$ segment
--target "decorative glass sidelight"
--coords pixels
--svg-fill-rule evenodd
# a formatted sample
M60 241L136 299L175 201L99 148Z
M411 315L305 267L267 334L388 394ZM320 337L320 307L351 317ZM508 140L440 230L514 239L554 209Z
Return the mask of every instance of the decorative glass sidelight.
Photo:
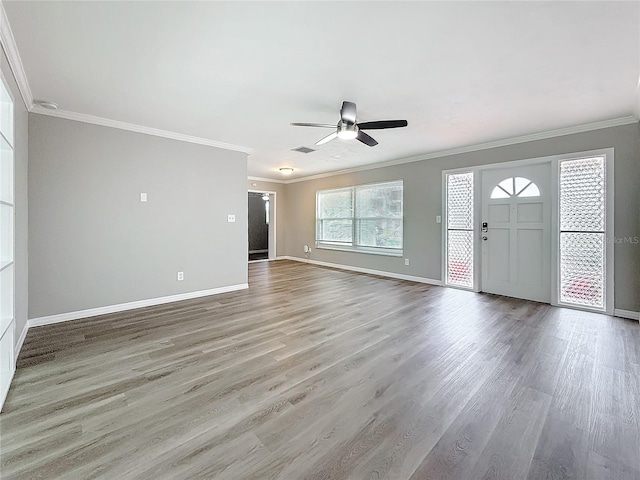
M473 172L455 174L448 174L446 180L447 243L446 256L446 283L449 285L473 288L473 227L474 223L473 210Z
M561 161L559 182L560 192L559 200L560 210L560 302L600 309L604 309L605 304L605 156Z

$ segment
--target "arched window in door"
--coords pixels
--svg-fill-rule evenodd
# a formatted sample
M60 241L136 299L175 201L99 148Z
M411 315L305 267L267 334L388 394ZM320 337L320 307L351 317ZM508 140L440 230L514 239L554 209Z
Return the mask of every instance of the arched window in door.
M502 180L492 191L490 197L492 199L497 199L514 197L536 197L540 196L540 190L534 182L524 177L512 177Z

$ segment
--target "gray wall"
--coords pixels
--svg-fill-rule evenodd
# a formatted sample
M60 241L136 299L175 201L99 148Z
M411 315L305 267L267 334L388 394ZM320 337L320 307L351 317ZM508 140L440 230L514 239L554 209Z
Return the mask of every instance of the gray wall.
M105 127L34 114L29 114L29 317L33 318L128 302L245 283L247 279L246 249L247 239L246 154ZM148 203L140 203L140 192L148 193ZM184 271L185 281L176 282L177 271ZM227 214L236 214L236 223L227 223Z
M640 237L640 124L615 127L450 156L287 184L286 228L287 256L303 257L303 244L313 245L315 236L315 190L390 180L404 179L404 257L410 259L410 266L405 266L402 258L347 252L314 249L310 258L315 260L441 280L442 233L440 224L435 223L435 215L442 215L442 170L578 152L611 147L615 148L615 237ZM615 308L636 311L640 310L640 244L615 244Z
M266 222L265 202L262 198L262 193L248 193L248 237L249 251L258 250L267 250L269 246L269 226Z
M276 192L276 256L283 256L287 255L286 242L286 230L288 221L286 208L287 202L287 185L280 183L248 179L247 181L247 190L255 190L263 192Z
M14 116L15 122L14 129L14 182L14 198L15 228L14 232L15 284L14 296L15 316L15 333L14 344L18 341L19 337L26 326L28 315L28 187L27 179L28 163L28 113L3 50L0 48L0 65L2 73L14 98Z

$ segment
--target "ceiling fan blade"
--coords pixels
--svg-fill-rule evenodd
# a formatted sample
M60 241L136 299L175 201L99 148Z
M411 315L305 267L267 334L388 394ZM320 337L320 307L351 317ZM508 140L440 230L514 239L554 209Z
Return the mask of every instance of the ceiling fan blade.
M406 127L409 123L405 120L383 120L381 121L375 121L359 123L357 127L361 130L365 130L386 129L393 128Z
M352 102L347 101L343 101L342 107L340 112L341 120L346 123L352 124L356 124L356 104Z
M332 128L336 128L336 125L325 124L315 123L297 122L293 122L289 125L294 126L313 127Z
M377 141L367 134L361 131L358 131L357 140L371 147L378 145Z
M317 142L314 144L317 146L322 145L338 137L337 131L336 133L335 131L321 139Z

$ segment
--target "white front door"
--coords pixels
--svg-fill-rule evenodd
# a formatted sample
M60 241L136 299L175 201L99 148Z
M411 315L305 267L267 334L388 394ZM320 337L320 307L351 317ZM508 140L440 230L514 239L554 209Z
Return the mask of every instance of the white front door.
M550 163L527 166L486 170L482 172L482 216L480 230L482 249L481 269L482 273L482 291L513 297L549 303L551 299L550 250Z

